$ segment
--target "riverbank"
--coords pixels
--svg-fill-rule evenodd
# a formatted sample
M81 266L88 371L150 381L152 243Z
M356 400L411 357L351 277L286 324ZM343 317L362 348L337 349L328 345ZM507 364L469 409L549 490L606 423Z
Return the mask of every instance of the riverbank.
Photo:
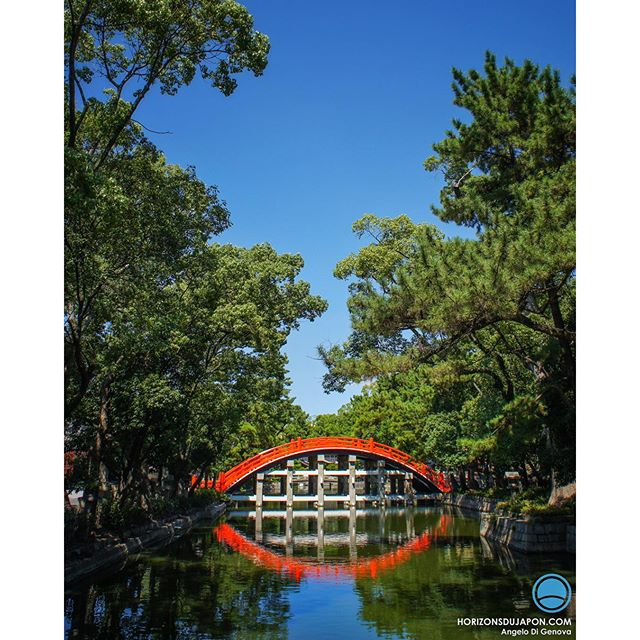
M575 554L576 544L575 539L576 531L574 515L522 515L512 513L498 506L500 501L483 497L452 493L432 495L432 501L445 505L479 513L480 517L480 533L484 537L521 553L558 553L563 552Z
M226 509L226 503L214 503L204 508L192 511L185 515L179 515L132 530L127 537L118 539L111 536L102 537L89 544L73 546L65 550L65 587L81 581L94 576L104 570L122 566L133 556L147 550L167 544L189 532L198 521L206 519L218 519Z

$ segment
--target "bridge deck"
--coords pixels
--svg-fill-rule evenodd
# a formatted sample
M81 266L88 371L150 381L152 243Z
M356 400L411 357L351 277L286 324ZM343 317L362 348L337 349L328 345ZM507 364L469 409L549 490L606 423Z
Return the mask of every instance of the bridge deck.
M292 496L263 494L262 499L262 503L275 502L286 503L287 501L292 502L318 502L320 497L318 494L314 494L304 495L296 494ZM385 494L384 498L394 501L410 500L410 498L421 499L426 498L429 494L397 493L392 494ZM258 502L260 497L256 494L232 494L229 497L232 502ZM347 503L353 498L349 495L338 495L324 494L324 502L343 502ZM356 494L356 498L357 502L378 502L381 498L379 494Z
M417 486L421 484L421 479L417 479L414 472L387 466L383 460L365 460L365 468L356 468L357 456L352 454L337 457L338 469L327 468L325 456L319 454L308 457L309 469L298 469L294 459L286 460L286 469L269 469L258 472L243 483L247 491L235 491L229 496L234 503L255 503L256 508L262 508L265 503L283 503L290 509L297 503L313 503L319 507L324 507L326 503L341 503L353 508L360 504L367 503L388 504L400 502L406 504L414 501ZM279 491L273 492L274 484L278 487Z
M293 476L310 477L321 475L322 471L315 469L294 469L292 471ZM334 476L350 476L350 469L326 469L326 466L323 472L325 477ZM379 469L355 469L354 473L356 477L371 476L379 476ZM282 477L288 474L288 469L272 469L263 472L265 477ZM405 476L408 472L397 469L386 468L384 473L388 476Z
M314 518L318 517L319 510L315 509L263 510L239 509L234 509L227 512L229 518L245 518L254 519L275 518L282 519L290 516L294 518L309 517ZM349 509L323 509L323 517L328 519L333 518L350 518L355 514L356 517L368 515L380 515L380 510L376 508L368 508ZM403 515L409 510L405 507L391 507L385 511L388 514L394 514Z

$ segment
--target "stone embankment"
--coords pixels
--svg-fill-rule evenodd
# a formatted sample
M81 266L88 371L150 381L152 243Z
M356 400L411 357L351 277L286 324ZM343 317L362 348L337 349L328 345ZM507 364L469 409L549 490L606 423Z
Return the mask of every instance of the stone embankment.
M513 550L523 553L547 553L562 552L575 553L575 517L548 515L540 516L516 515L497 507L498 500L461 494L440 494L433 499L447 505L480 513L480 534L486 538L504 545Z
M106 541L101 544L94 544L88 555L77 553L83 557L73 557L73 551L65 555L65 586L69 586L84 579L89 578L107 569L121 568L129 558L144 551L165 545L189 532L196 522L205 519L216 519L226 510L226 503L216 503L187 515L177 517L165 522L153 524L131 533L132 535L121 540Z
M566 552L575 553L575 525L573 517L521 517L492 514L481 514L480 533L488 539L497 541L513 550L525 553L556 552Z

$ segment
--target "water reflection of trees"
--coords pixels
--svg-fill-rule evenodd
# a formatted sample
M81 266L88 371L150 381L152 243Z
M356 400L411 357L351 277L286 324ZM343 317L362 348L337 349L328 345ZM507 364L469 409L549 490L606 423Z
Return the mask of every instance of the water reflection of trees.
M374 579L361 579L356 581L355 588L361 602L360 617L382 636L392 635L407 638L438 640L458 640L462 638L497 638L496 629L459 627L456 619L464 617L497 617L542 615L532 606L530 594L534 577L551 569L570 576L572 572L565 559L530 561L523 568L511 555L496 557L502 551L477 538L473 539L465 536L466 523L457 519L449 530L449 540L441 539L423 553L411 557L408 562Z
M106 640L121 638L125 640L144 639L173 640L220 637L280 639L287 636L286 623L290 610L283 590L294 583L286 577L256 566L250 561L213 543L210 533L198 533L178 542L165 552L151 558L146 562L133 565L113 578L73 592L66 600L66 615L70 623L67 638Z
M445 640L498 637L494 628L476 629L457 626L457 617L492 617L541 615L532 609L530 591L536 576L552 571L564 574L574 585L572 560L515 556L503 547L494 547L479 537L477 519L435 511L409 510L391 511L359 520L358 533L368 535L370 543L358 549L358 561L372 559L375 552L382 555L424 535L429 535L429 546L383 568L372 577L352 577L360 602L359 617L382 637ZM213 540L212 530L195 532L166 550L90 587L75 590L67 599L68 639L119 640L182 640L218 638L267 639L286 638L290 613L288 592L298 588L295 577L263 567ZM328 524L328 531L344 532L349 520L342 518ZM317 530L313 522L302 522L295 526L306 534ZM343 564L349 561L343 550L328 554L328 563L338 557ZM278 523L269 523L265 530L282 530Z

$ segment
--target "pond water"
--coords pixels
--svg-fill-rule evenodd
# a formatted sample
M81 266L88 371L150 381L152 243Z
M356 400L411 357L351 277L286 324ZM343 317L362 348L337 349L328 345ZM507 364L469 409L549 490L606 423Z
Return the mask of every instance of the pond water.
M160 550L144 554L118 572L70 589L65 595L65 637L108 640L169 639L175 640L210 639L364 640L377 638L441 640L505 638L504 629L523 629L514 625L474 626L457 623L462 618L571 618L571 626L537 626L539 636L556 638L559 631L575 639L575 581L573 555L518 556L480 537L478 517L440 508L414 508L316 513L312 512L266 512L261 521L240 512L231 512L224 520L201 524L187 535ZM538 576L552 572L566 577L574 590L574 599L565 611L551 616L538 610L532 600L531 589Z

